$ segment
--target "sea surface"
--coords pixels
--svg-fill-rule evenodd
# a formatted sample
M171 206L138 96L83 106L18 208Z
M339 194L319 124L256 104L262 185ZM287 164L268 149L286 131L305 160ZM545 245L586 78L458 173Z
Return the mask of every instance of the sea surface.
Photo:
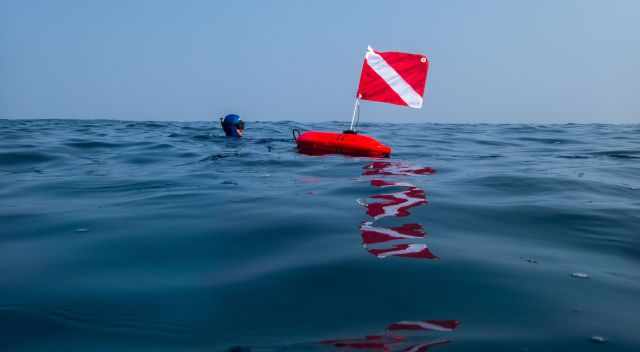
M0 351L408 351L640 351L640 125L532 125L362 124L362 131L394 147L391 159L301 155L295 150L291 129L343 130L345 123L248 122L245 139L226 139L216 122L147 122L53 119L49 120L0 120Z

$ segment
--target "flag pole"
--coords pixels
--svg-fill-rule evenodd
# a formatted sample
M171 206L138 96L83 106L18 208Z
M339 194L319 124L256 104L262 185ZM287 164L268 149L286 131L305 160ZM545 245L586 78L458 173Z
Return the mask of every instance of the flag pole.
M355 100L353 113L351 123L349 130L355 132L354 126L356 115L358 111L359 107L359 97L356 97L356 100Z

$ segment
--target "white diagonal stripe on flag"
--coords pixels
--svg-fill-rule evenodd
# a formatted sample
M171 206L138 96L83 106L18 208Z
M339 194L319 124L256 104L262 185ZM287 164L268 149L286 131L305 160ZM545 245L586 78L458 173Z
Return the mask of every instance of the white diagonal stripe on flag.
M423 98L401 77L395 69L386 62L382 56L374 52L370 47L365 56L368 65L389 85L391 89L395 91L409 107L416 108L421 108L423 103Z

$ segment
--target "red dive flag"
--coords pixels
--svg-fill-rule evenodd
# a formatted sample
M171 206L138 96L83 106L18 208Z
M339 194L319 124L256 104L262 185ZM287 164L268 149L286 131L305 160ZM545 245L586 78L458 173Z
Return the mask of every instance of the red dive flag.
M428 59L425 55L396 52L378 52L369 47L365 57L357 94L358 98L365 100L375 101L407 106L414 108L421 108L423 103L423 96L425 88L429 63Z

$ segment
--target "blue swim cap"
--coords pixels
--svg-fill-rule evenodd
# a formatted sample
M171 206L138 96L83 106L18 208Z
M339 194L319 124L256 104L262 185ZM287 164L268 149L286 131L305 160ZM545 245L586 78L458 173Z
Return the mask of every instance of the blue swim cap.
M226 136L239 137L241 136L237 133L237 127L240 123L241 121L239 116L234 114L230 114L225 116L222 122L222 126Z

